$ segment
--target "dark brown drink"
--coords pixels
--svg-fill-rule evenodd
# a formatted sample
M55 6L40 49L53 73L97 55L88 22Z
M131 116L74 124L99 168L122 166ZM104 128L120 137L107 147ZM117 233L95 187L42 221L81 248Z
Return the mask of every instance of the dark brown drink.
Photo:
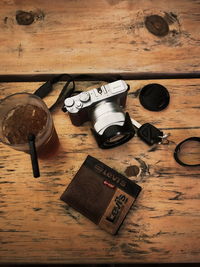
M35 135L36 139L36 146L39 158L46 158L52 156L56 151L58 147L59 143L58 137L53 124L52 120L49 120L49 114L41 107L31 104L27 104L25 105L18 105L9 111L5 117L2 124L2 132L5 138L7 143L11 145L20 145L26 147L25 152L29 152L27 145L27 140L29 135L31 134Z
M54 125L52 131L52 132L48 140L39 147L38 148L37 153L38 151L38 157L43 159L51 157L55 155L58 150L60 144L59 141L58 136L54 127Z

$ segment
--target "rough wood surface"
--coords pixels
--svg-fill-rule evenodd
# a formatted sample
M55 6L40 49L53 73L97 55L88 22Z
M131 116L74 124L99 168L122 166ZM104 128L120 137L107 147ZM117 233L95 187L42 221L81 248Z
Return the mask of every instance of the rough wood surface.
M199 33L200 7L200 1L192 0L175 0L161 1L157 0L139 1L129 0L125 1L113 0L102 0L98 1L88 0L77 1L51 0L51 4L46 0L36 0L32 1L20 0L2 0L0 4L0 41L1 45L0 52L1 64L0 75L11 74L33 74L56 73L111 73L115 72L139 74L144 73L193 73L199 71L199 51L200 37ZM154 15L160 16L162 20L149 21L148 26L145 25L146 18Z
M177 262L200 262L200 197L199 193L200 179L200 168L182 167L175 162L172 155L175 144L190 136L199 136L200 125L199 118L200 81L196 79L185 80L130 81L131 89L128 97L126 109L131 116L142 123L149 122L171 134L169 145L161 145L154 148L149 147L136 137L123 146L109 150L102 150L98 148L90 132L90 122L80 127L72 126L68 116L58 109L53 115L54 120L61 144L58 154L52 159L40 161L41 177L37 179L32 178L32 174L29 155L15 151L1 144L0 165L0 243L0 262L19 262L84 263ZM136 181L142 186L143 190L124 222L117 236L112 236L99 228L59 199L64 190L85 159L88 154L95 157ZM167 87L170 93L171 99L168 108L158 113L145 110L139 103L138 96L139 90L142 86L152 82L157 82ZM40 83L1 83L0 88L0 98L21 91L32 92L38 87ZM54 102L61 85L58 85L53 93L44 100L49 105ZM78 89L86 89L100 84L96 82L84 82L78 84ZM140 174L137 178L132 170L133 165L140 167Z

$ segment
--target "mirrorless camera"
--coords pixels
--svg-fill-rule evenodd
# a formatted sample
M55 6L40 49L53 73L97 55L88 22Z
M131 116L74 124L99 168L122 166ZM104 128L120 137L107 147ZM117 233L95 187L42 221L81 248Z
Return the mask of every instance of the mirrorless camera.
M123 108L125 107L127 95L129 88L128 84L122 80L117 80L117 81L104 85L99 88L93 89L65 99L63 108L64 112L68 112L73 125L78 126L82 125L85 121L91 121L93 127L91 130L100 148L111 148L122 144L128 141L134 136L135 132L130 118L128 113L124 113Z

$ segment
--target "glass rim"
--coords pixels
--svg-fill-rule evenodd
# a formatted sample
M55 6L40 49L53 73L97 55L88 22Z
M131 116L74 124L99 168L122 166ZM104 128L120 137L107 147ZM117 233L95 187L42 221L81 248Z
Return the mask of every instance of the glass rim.
M46 108L45 113L48 110L49 112L50 114L50 112L45 102L38 96L34 94L26 92L16 92L18 93L11 94L1 99L0 100L0 107L1 109L1 104L2 104L7 100L15 96L22 95L24 95L32 97L40 101L41 104ZM11 144L5 141L0 138L0 142L10 147L12 147L23 146L28 144L28 140L27 143ZM48 117L47 115L47 120L44 128L48 125L49 121L49 115ZM45 133L45 129L43 130ZM46 114L48 115L48 113Z
M12 97L19 95L28 95L36 98L42 100L41 98L34 94L26 92L21 92L17 93L11 94L1 99L0 100L0 106L1 104L1 103Z

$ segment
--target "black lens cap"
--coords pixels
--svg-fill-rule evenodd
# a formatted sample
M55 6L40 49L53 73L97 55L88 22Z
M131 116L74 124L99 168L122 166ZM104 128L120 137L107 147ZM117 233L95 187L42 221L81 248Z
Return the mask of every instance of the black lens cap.
M148 110L153 111L160 111L167 107L169 103L170 97L168 90L163 86L155 83L156 84L149 84L143 87L140 92L139 99L142 106Z

